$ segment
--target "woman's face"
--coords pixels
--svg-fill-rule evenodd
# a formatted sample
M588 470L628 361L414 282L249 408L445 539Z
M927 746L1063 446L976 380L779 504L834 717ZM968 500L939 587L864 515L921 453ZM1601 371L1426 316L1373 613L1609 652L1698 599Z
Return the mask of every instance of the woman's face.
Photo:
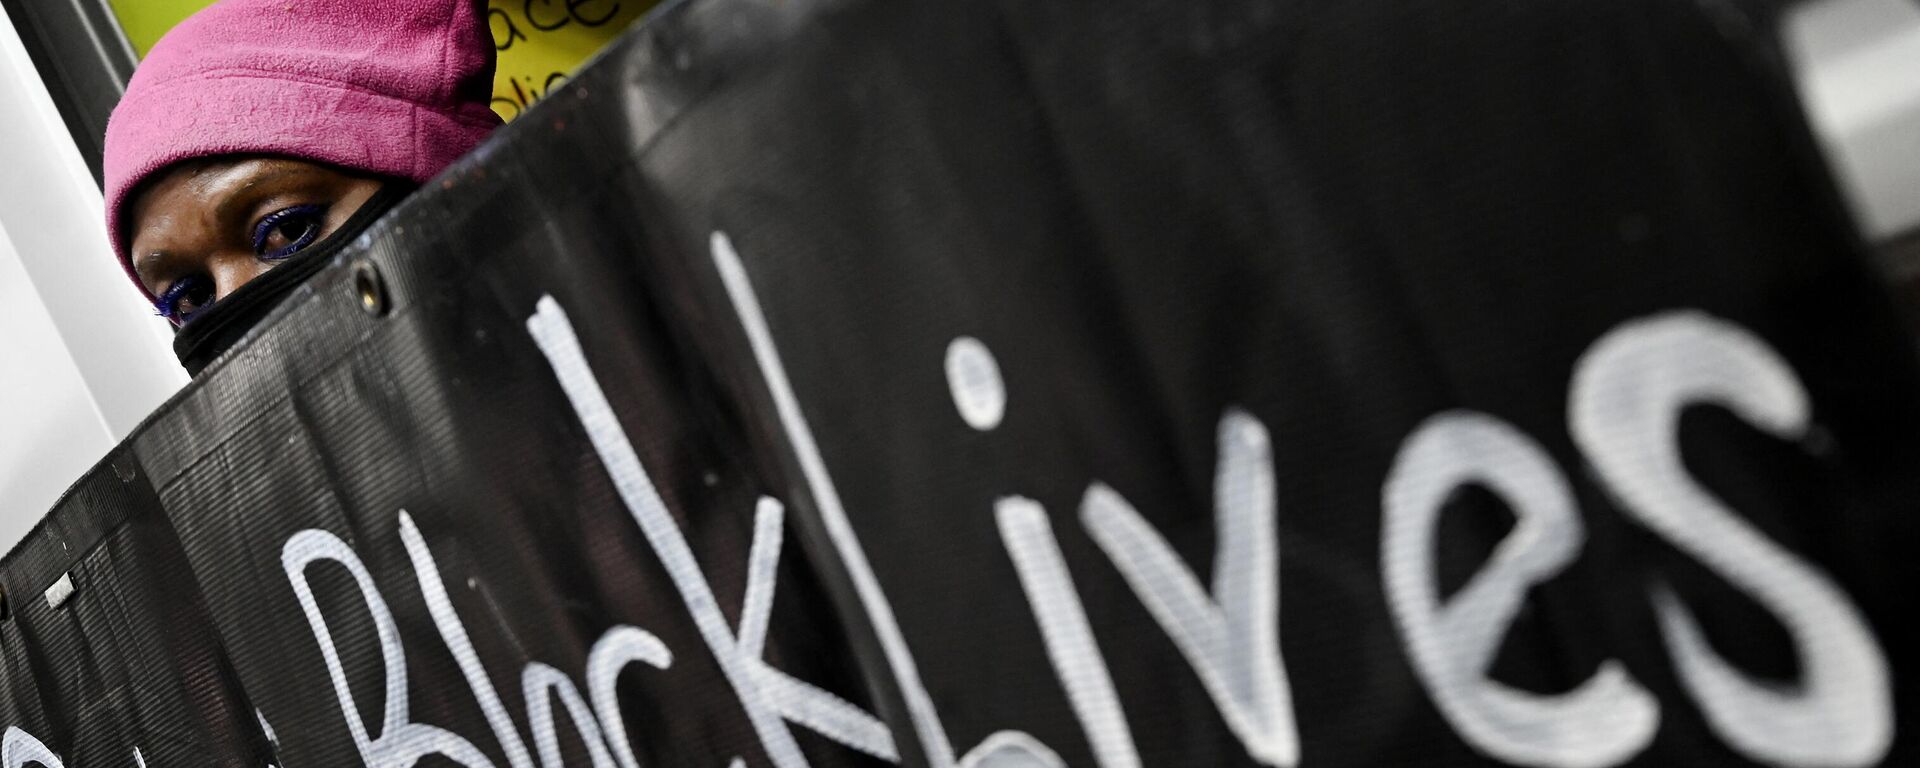
M225 158L185 162L169 169L144 186L130 206L132 240L129 251L137 278L156 299L157 310L178 325L286 259L333 232L381 187L380 179L354 175L324 165L283 158Z

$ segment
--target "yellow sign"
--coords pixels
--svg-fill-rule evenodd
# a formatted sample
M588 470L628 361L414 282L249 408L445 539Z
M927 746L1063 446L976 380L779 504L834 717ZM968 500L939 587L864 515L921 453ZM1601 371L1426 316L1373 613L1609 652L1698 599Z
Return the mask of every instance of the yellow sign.
M492 98L492 108L509 121L554 88L659 0L490 0L487 21L499 59Z
M125 34L139 57L143 58L163 34L188 16L211 4L210 0L111 0L110 5Z
M659 1L655 0L488 0L487 23L499 59L490 106L505 119L511 120L569 77L572 72ZM211 4L211 0L109 0L114 12L136 53L142 57L165 32L195 12Z

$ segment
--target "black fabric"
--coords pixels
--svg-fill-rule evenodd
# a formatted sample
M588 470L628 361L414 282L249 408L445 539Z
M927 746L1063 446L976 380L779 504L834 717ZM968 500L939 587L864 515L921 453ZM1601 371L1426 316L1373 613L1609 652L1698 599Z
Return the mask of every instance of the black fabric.
M358 239L377 220L418 186L406 180L388 180L332 233L283 261L267 272L242 286L196 316L177 331L173 345L177 357L190 375L197 376L215 359L245 336L283 299L323 267L333 262L340 252Z
M1912 343L1820 166L1773 47L1774 4L1550 0L1504 4L1159 0L955 3L705 0L671 4L328 262L79 484L0 566L0 720L18 757L35 741L71 766L150 765L845 766L1920 765L1911 564L1920 540L1920 373ZM1460 608L1453 635L1418 625L1421 600Z

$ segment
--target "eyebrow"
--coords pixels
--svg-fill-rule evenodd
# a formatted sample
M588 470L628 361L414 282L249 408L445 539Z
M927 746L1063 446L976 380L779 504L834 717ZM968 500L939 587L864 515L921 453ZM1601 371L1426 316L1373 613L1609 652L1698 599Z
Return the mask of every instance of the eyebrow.
M166 261L171 255L164 251L150 251L134 255L131 263L137 279L142 271L151 269Z
M168 287L163 284L157 291L149 286L148 274L165 268L167 263L175 258L175 253L162 248L133 254L130 262L132 269L134 282L151 298L155 298Z
M236 187L214 206L213 213L216 219L227 220L257 204L260 196L247 194L255 188L285 179L316 175L319 169L301 165L276 165L260 170L258 165L245 164L216 170L202 169L193 175L199 177L212 176L205 183L217 190ZM162 248L135 254L131 260L136 280L145 289L145 281L140 279L141 273L162 267L174 254Z
M249 208L258 203L258 196L246 194L251 190L257 187L291 177L310 176L318 173L318 169L297 165L289 166L283 165L263 171L246 173L232 183L238 183L239 187L229 194L216 205L214 211L216 218L222 220L232 219L238 209ZM221 182L228 181L222 177Z

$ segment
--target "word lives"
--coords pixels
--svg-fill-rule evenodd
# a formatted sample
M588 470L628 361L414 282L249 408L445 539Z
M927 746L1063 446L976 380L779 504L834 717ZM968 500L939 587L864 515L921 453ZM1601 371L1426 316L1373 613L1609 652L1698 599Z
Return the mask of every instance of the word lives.
M1726 745L1759 763L1784 766L1868 766L1880 763L1894 737L1891 679L1882 647L1849 597L1821 571L1763 535L1689 477L1679 454L1679 414L1696 404L1722 408L1780 439L1802 439L1811 425L1809 397L1783 359L1747 330L1702 313L1678 310L1624 323L1595 342L1580 359L1570 384L1568 422L1577 446L1632 518L1745 593L1786 627L1799 659L1797 686L1749 677L1714 651L1681 598L1661 588L1649 595L1682 686ZM1537 441L1491 414L1451 410L1425 419L1403 442L1382 487L1380 574L1395 626L1420 680L1453 730L1482 753L1517 766L1596 768L1624 763L1648 748L1660 723L1661 704L1615 660L1572 690L1551 695L1512 689L1487 676L1501 642L1532 586L1550 579L1578 557L1585 538L1570 484ZM1253 414L1230 408L1217 423L1213 511L1216 547L1213 580L1204 583L1122 495L1098 480L1087 486L1078 521L1172 641L1250 758L1268 766L1291 767L1303 761L1280 638L1276 486L1268 430ZM740 258L724 233L714 233L709 246L830 536L881 641L929 766L1053 766L1061 763L1052 750L1022 732L1001 732L962 754L952 745L887 600L846 515ZM1053 532L1052 517L1030 498L1006 497L994 504L996 521L1060 683L1100 768L1140 766L1124 707ZM1453 492L1472 483L1499 494L1519 520L1478 572L1450 598L1441 599L1434 561L1439 516ZM944 365L955 408L972 429L992 431L1004 416L1007 394L992 352L978 339L962 336L949 344Z

